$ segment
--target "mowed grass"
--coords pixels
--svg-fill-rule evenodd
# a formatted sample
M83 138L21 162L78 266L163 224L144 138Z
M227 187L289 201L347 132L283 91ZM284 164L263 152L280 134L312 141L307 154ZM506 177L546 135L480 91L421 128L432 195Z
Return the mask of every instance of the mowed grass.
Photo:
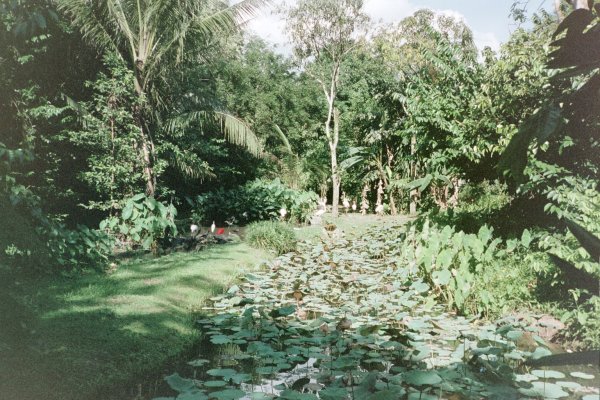
M20 400L35 399L131 399L137 382L147 385L163 366L176 359L194 344L198 334L193 325L194 315L213 294L220 292L239 275L268 258L269 254L240 244L214 246L198 253L180 253L162 257L136 260L120 265L112 275L90 272L74 277L15 278L14 276L0 276L0 398Z

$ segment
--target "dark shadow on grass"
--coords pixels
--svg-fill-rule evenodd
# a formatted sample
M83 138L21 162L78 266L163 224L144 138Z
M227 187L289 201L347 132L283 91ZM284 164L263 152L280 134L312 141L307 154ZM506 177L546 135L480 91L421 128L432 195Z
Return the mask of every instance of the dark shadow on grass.
M135 397L138 382L144 384L143 391L149 390L147 382L154 382L163 369L193 346L197 333L192 327L193 310L206 297L223 290L226 281L211 273L206 256L197 254L184 254L131 263L126 269L110 276L98 273L87 273L77 277L31 277L8 275L0 277L0 393L2 398L24 400L119 399ZM226 256L227 249L213 253L209 261L231 266L221 274L235 276L235 254L244 254L237 249L232 257ZM198 304L187 304L197 294Z

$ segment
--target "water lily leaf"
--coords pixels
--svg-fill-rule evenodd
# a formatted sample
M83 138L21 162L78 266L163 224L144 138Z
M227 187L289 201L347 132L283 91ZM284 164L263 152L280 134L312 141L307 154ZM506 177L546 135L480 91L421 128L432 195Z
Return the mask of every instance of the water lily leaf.
M245 396L246 394L244 391L236 389L228 389L220 391L210 393L211 398L215 398L219 400L236 400L241 398Z
M583 386L578 383L570 381L557 381L556 384L564 388L575 390L580 388Z
M208 400L208 396L203 392L198 390L196 391L195 391L183 393L178 396L177 396L176 400Z
M410 392L408 396L408 400L439 400L439 396L420 392Z
M209 360L205 359L197 359L186 363L194 367L201 367L210 362Z
M587 394L582 397L581 400L596 400L600 399L600 395L596 394Z
M519 374L515 375L515 380L518 382L531 382L539 379L538 378L538 377L534 375L530 374Z
M515 341L519 340L523 335L523 333L522 331L512 330L506 334L506 336L509 340L517 342Z
M195 382L191 379L183 378L177 373L175 373L166 377L165 376L165 380L171 389L181 393L181 392L185 392L190 390L196 387Z
M536 381L532 383L534 389L538 392L541 397L553 399L567 397L568 393L562 390L560 386L552 383Z
M537 347L533 353L532 352L531 358L534 360L540 359L541 358L552 354L553 353L549 350L543 347Z
M398 391L391 390L387 389L389 390L383 390L376 393L367 398L369 399L367 400L396 400L400 397Z
M530 373L540 378L549 379L560 379L565 378L565 374L561 372L552 370L534 370Z
M227 382L220 380L218 381L215 380L211 381L207 381L203 383L204 386L210 388L223 387L227 385Z
M283 317L291 315L296 311L296 307L293 305L289 305L291 306L285 306L278 309L274 310L271 312L271 316L275 318L278 317Z
M212 344L225 344L230 343L233 341L232 340L229 336L223 335L213 335L210 340Z
M320 398L323 400L345 400L348 396L348 392L346 388L336 387L329 387L322 390L318 393Z
M252 379L252 375L243 373L241 374L238 373L230 377L231 381L236 384L241 384L242 382L246 382L251 380Z
M421 371L415 370L413 371L409 371L402 374L404 381L412 385L419 386L431 386L436 385L442 382L442 379L437 372L433 371Z
M288 389L283 391L279 395L281 399L292 400L319 400L316 396L312 394L302 393Z
M223 377L223 379L228 380L233 376L237 374L237 371L233 369L212 369L207 371L207 374L213 376Z
M249 395L249 396L251 400L270 400L274 398L276 396L267 393L261 392L254 392Z
M594 375L581 372L571 372L570 374L571 376L576 378L589 380L594 379Z

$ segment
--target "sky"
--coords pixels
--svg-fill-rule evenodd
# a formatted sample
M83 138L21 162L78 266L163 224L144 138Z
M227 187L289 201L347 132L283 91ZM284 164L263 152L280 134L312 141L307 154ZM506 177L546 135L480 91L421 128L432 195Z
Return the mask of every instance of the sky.
M516 27L514 22L509 15L514 0L365 0L364 9L375 22L392 23L399 21L421 8L427 8L456 16L464 19L474 34L475 43L480 50L489 45L493 50L498 50L501 43L505 43L510 34ZM297 0L273 0L274 6L264 9L253 20L248 23L247 30L261 37L275 46L276 51L286 54L291 54L291 48L285 33L285 24L281 17L271 11L285 2L292 4ZM552 0L521 0L527 3L528 10L532 12L542 7L547 9L551 7Z

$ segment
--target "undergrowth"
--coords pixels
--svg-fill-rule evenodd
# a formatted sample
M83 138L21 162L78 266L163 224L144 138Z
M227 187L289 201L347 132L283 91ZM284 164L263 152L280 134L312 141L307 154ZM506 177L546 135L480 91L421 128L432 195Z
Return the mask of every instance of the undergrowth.
M271 250L280 255L295 250L297 241L295 234L291 227L283 223L274 221L263 221L249 224L246 231L246 239L249 244L255 248Z

